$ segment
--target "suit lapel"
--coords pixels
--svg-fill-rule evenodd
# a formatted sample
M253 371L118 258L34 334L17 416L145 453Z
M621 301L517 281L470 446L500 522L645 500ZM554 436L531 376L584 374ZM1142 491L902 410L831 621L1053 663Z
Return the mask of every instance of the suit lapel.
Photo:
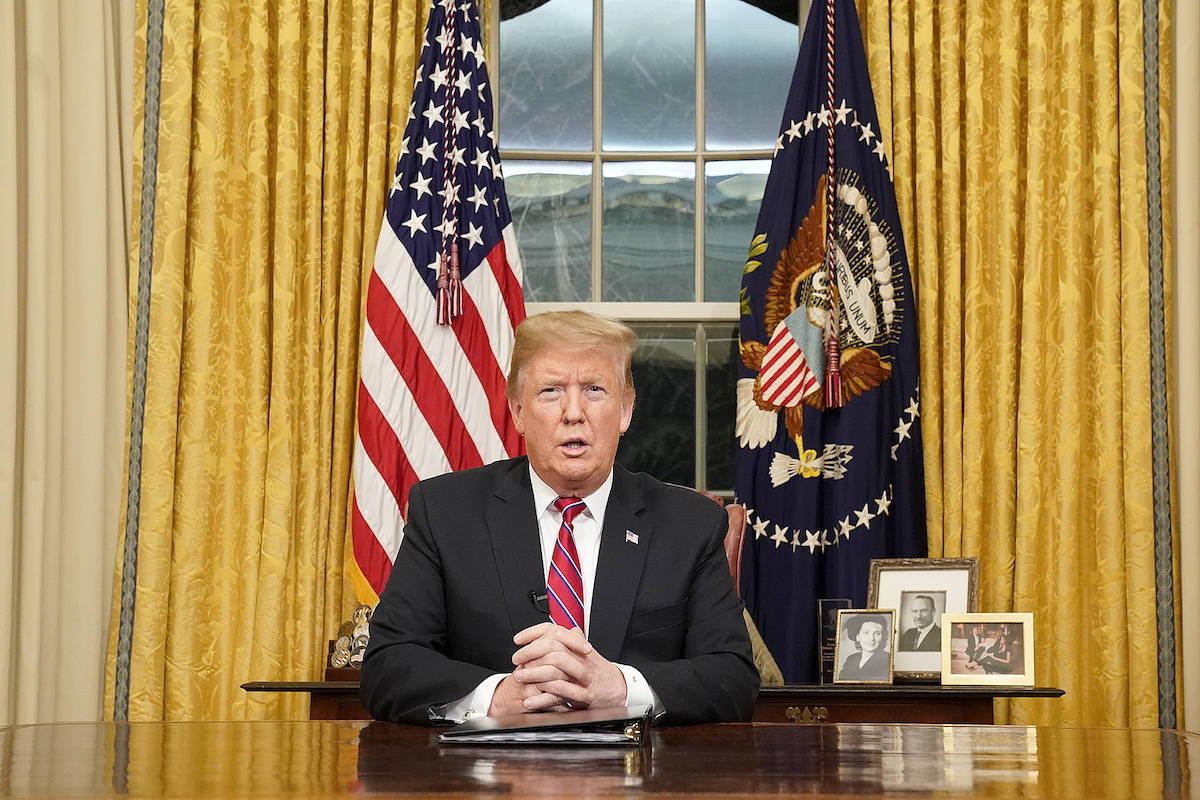
M531 591L545 592L545 577L542 573L542 558L540 540L526 458L516 459L515 465L488 500L485 514L506 608L514 632L546 620L546 616L535 607L529 596Z
M590 616L591 624L588 638L600 653L611 660L619 657L637 594L653 530L646 521L639 521L639 515L645 506L644 491L629 472L614 464L614 482L605 513ZM637 544L627 540L627 531L636 534Z

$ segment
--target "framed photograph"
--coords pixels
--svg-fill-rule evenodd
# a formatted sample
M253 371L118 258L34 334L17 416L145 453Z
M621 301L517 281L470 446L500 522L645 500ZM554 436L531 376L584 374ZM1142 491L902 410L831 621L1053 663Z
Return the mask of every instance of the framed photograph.
M892 648L895 612L890 609L841 609L837 610L837 634L833 683L878 684L890 684L892 680Z
M948 613L943 615L942 636L942 683L946 685L985 685L1034 686L1033 633L1033 613Z
M895 637L894 673L897 680L936 682L942 676L942 615L946 613L967 613L976 611L978 584L978 560L974 558L943 558L939 559L871 559L868 588L868 605L874 608L894 609Z

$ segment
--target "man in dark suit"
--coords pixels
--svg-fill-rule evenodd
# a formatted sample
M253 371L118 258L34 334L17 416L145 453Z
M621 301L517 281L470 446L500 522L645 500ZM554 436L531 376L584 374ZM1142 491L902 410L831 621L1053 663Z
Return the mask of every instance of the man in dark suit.
M918 595L913 600L911 611L914 626L902 632L898 647L899 651L941 651L941 628L934 623L936 608L934 599L927 595Z
M529 455L423 481L410 492L404 540L371 622L360 692L365 707L377 718L415 722L454 721L478 716L648 703L669 722L690 723L749 719L759 684L739 599L734 590L722 544L728 519L720 507L698 494L613 465L618 441L631 421L634 395L630 365L636 338L626 326L583 312L558 312L529 317L517 330L507 389L509 407ZM571 551L568 570L579 575L569 592L547 575L561 566L559 549ZM582 595L578 609L559 595ZM559 511L558 499L581 510Z

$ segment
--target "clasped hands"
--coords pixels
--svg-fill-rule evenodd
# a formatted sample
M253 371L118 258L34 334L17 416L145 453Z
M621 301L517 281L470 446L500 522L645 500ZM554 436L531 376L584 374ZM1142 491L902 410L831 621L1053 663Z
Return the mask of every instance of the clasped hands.
M625 705L627 690L624 675L617 666L600 655L584 637L579 627L567 629L550 622L544 622L525 629L514 635L514 643L520 646L512 658L515 669L496 686L488 716L544 711L563 711L575 709L612 707Z

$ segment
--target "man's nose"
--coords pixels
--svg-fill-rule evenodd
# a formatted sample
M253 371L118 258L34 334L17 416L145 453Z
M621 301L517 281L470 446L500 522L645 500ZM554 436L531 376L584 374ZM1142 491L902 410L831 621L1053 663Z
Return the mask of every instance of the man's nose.
M571 422L578 421L583 418L583 413L582 394L580 390L571 386L564 392L562 413L564 420Z

